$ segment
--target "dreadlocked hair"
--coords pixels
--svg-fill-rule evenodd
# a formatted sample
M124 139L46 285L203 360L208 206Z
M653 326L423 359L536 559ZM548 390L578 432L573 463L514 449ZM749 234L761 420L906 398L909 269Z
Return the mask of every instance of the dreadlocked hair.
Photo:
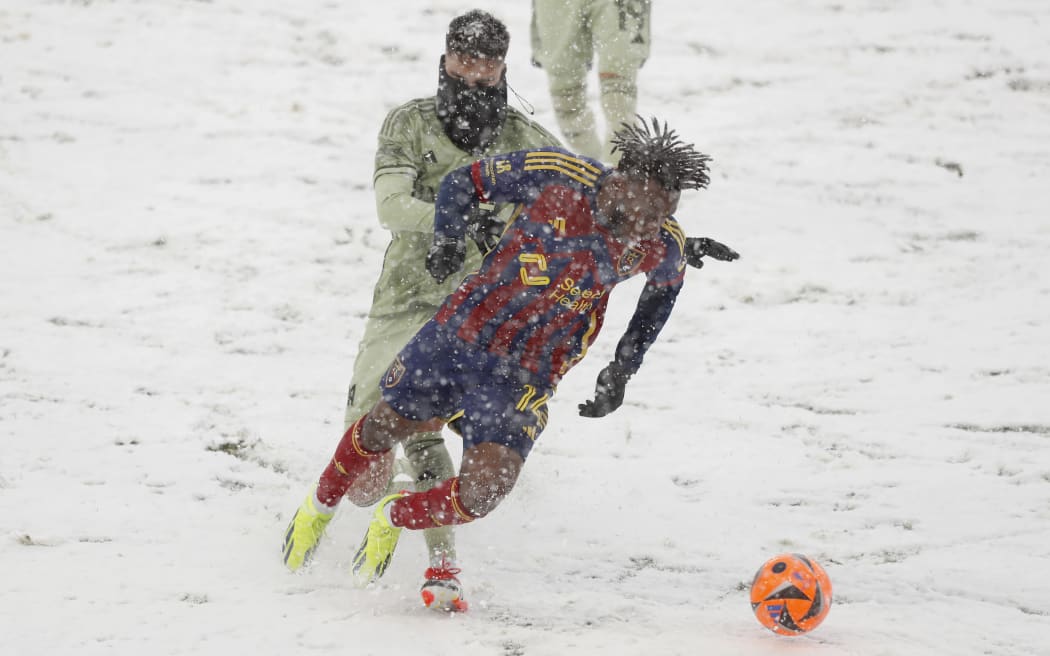
M707 163L711 160L709 156L696 151L693 145L684 143L673 130L669 129L666 122L661 126L655 117L651 118L651 128L642 117L638 116L638 122L634 125L623 123L622 128L615 133L611 141L613 153L618 152L622 154L616 170L631 175L637 174L656 180L666 189L673 190L706 188L709 182Z

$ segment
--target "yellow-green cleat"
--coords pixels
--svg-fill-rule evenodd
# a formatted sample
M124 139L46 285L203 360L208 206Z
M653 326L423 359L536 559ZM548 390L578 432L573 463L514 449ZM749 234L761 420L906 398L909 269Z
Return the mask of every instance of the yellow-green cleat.
M283 551L284 563L289 570L296 571L309 562L327 525L335 513L327 514L318 510L314 501L315 492L311 491L294 515L290 523L285 537Z
M399 492L382 498L374 512L364 540L354 556L351 569L355 584L360 587L364 587L380 578L386 571L395 550L402 528L391 525L384 515L384 510L387 505L397 499L405 496L408 492Z

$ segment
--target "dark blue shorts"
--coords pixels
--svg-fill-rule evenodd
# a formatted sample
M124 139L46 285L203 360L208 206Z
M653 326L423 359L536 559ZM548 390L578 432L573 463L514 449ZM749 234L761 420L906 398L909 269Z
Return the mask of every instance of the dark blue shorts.
M547 423L548 417L547 403L554 391L548 382L537 380L533 374L512 361L489 353L457 338L432 320L423 326L398 355L380 383L382 397L398 414L419 422L441 416L462 437L464 450L479 443L491 442L507 446L525 458Z

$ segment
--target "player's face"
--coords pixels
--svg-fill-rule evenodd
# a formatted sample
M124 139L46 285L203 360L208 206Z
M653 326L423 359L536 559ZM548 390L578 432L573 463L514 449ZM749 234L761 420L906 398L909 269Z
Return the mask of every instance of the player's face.
M608 180L599 194L598 205L599 211L604 215L610 230L618 240L631 244L657 237L661 226L677 209L680 192L666 189L655 180L637 176L616 176L616 178Z
M462 82L468 87L494 87L500 83L506 63L501 59L474 57L457 53L445 53L445 70L448 75Z

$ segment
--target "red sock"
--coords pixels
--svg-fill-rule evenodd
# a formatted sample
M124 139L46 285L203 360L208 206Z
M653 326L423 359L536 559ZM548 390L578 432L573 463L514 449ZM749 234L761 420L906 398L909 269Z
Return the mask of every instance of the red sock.
M370 452L361 447L359 441L362 427L368 415L367 414L356 421L344 434L336 449L334 456L320 477L316 495L319 501L329 507L334 507L342 498L358 476L368 468L371 459L389 451Z
M467 524L477 518L463 507L458 494L458 478L454 477L426 492L414 493L396 500L390 505L391 524L411 529L423 529L449 525Z

